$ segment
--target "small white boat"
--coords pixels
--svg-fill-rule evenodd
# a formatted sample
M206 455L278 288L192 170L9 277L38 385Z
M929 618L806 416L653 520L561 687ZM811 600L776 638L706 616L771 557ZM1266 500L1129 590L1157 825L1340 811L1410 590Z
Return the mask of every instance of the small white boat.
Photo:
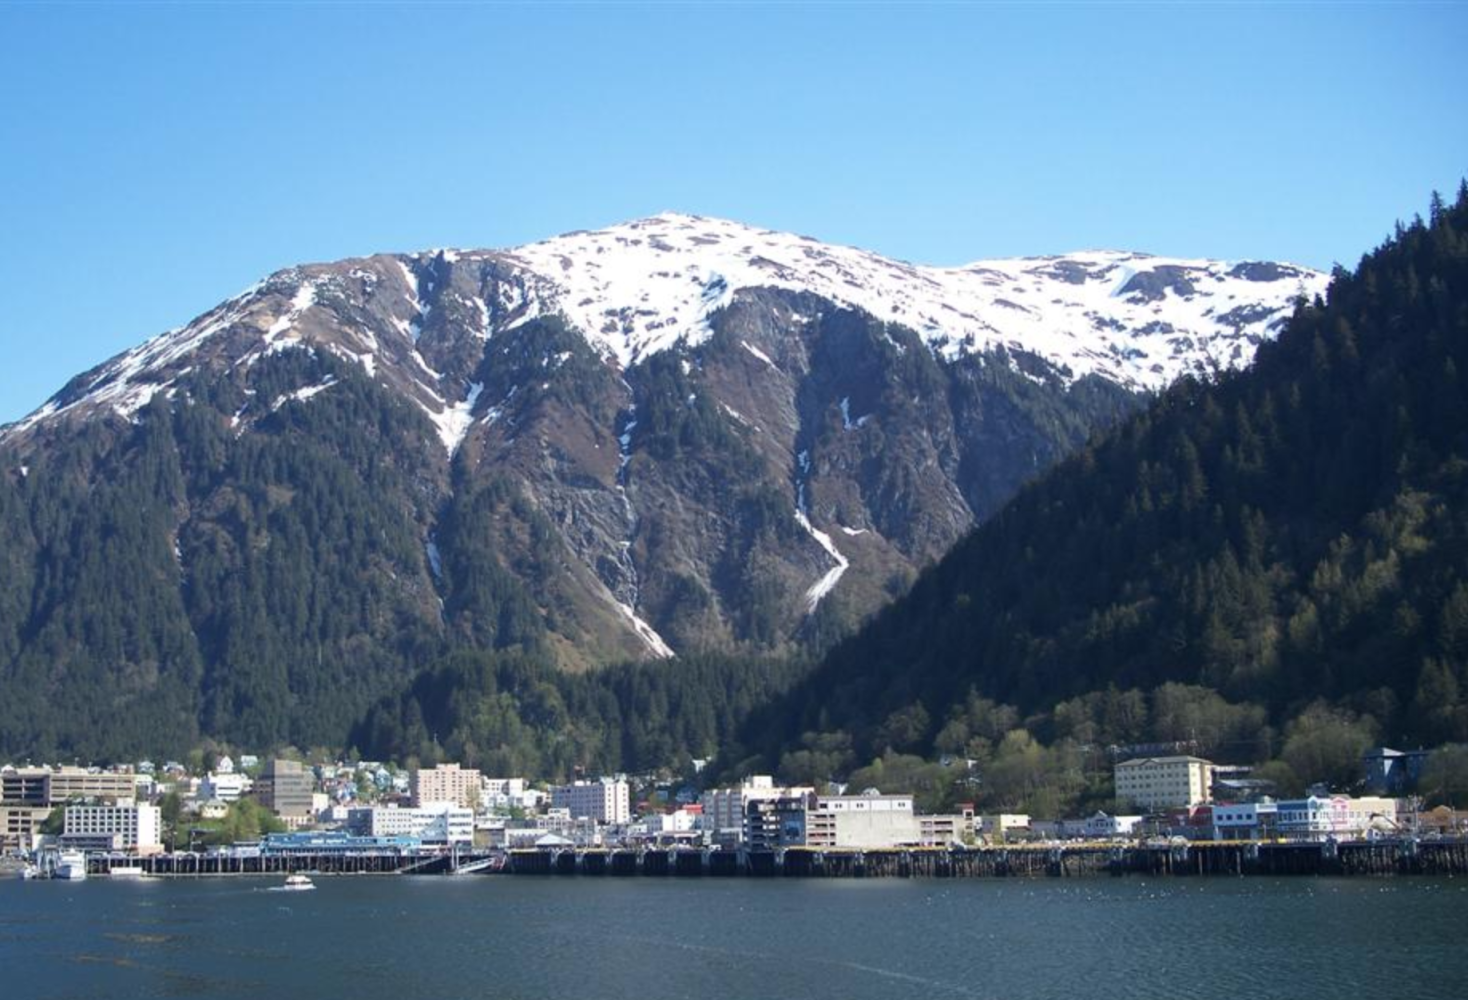
M108 872L109 876L113 878L130 879L140 879L146 877L147 873L141 866L133 865L119 865L111 868Z
M40 870L33 865L27 864L21 868L19 873L21 878L25 880L37 879L40 875Z
M276 891L301 891L314 890L316 887L312 881L305 875L297 873L289 875L283 885L275 887Z

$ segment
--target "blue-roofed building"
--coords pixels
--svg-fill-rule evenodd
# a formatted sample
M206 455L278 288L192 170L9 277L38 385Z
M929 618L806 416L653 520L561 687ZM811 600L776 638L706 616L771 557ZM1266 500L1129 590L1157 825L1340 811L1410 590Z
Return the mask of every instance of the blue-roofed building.
M260 847L262 855L337 854L381 854L385 853L408 854L418 853L423 845L420 838L402 835L390 836L358 836L339 831L308 831L302 832L268 834L262 839Z

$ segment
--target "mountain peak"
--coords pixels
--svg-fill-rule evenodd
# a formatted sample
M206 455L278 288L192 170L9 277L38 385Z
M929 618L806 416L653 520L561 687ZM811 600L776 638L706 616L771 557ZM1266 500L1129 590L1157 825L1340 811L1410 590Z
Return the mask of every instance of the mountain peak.
M9 436L84 403L129 415L189 367L196 352L225 338L233 364L295 346L321 346L362 366L372 378L394 380L439 424L451 452L462 435L475 367L463 349L452 360L431 346L445 338L482 342L548 313L561 315L607 360L624 370L665 349L696 346L711 334L710 320L743 289L769 288L806 293L913 330L943 361L998 349L1042 358L1066 383L1093 374L1132 390L1157 390L1184 374L1238 367L1249 361L1257 344L1272 337L1298 297L1324 291L1326 275L1290 264L1183 259L1101 250L1063 255L978 261L957 267L923 266L803 236L685 212L666 211L606 228L577 231L505 250L442 249L295 267L279 271L183 327L167 332L79 377L29 417L0 433ZM420 335L436 325L440 335L420 344Z

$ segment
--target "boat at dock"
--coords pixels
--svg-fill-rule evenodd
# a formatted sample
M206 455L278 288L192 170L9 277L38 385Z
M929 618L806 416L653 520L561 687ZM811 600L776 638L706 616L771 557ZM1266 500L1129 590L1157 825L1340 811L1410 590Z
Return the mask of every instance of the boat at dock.
M80 851L62 851L56 859L55 866L52 870L52 877L57 879L77 881L87 879L87 868L85 855Z

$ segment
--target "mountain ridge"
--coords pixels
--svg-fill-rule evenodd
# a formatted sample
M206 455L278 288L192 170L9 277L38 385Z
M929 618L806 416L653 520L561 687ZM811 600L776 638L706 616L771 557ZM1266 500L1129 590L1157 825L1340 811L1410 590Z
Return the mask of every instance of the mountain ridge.
M1155 391L1185 372L1199 373L1245 364L1256 345L1274 333L1296 298L1321 291L1325 275L1287 263L1176 258L1116 251L980 260L956 267L914 265L855 248L708 217L663 213L599 230L582 230L503 250L436 249L406 254L391 253L282 268L189 322L116 356L77 378L96 377L84 390L75 379L34 412L0 430L0 438L12 436L94 398L127 415L150 398L149 381L133 379L162 371L213 337L241 325L254 325L268 351L309 342L311 313L322 283L361 282L369 296L380 283L404 301L385 308L349 353L372 377L380 348L378 338L396 331L416 346L435 307L443 265L476 264L489 276L476 293L459 285L447 306L470 314L484 340L541 316L560 312L602 354L623 369L680 342L694 346L708 336L707 315L728 305L737 290L764 287L809 292L916 330L933 350L949 359L1000 347L1035 353L1068 380L1093 372L1129 388ZM477 401L470 383L445 394L445 372L432 368L422 352L399 345L399 363L420 369L419 402L436 421L451 454ZM1260 294L1231 308L1183 308L1200 286L1226 284L1231 279ZM620 262L609 279L601 273L608 252ZM1129 332L1132 344L1118 344L1117 331ZM1237 301L1237 289L1219 292L1229 302Z
M149 698L209 734L304 743L339 741L342 725L397 682L460 652L523 649L573 671L672 654L785 655L823 648L888 601L1026 481L1150 398L1148 392L1029 349L1021 337L963 347L849 304L856 297L921 317L889 284L916 273L878 259L740 227L713 241L708 221L681 219L578 236L563 266L555 240L509 251L385 255L283 269L193 320L74 378L44 406L0 437L0 530L13 539L0 633L0 672L59 699L96 698L85 732L55 726L53 740L124 739L111 707ZM1170 308L1215 316L1252 303L1253 318L1235 328L1215 321L1174 355L1208 370L1245 361L1293 299L1297 279L1266 263L1213 269L1092 273L1100 264L1047 260L1005 297L1037 296L1086 313L1086 296L1154 324ZM787 252L831 298L794 281L747 285ZM1084 328L1115 346L1131 336L1126 322ZM77 574L66 560L85 550L114 554ZM112 605L141 577L150 582L133 605ZM995 324L1021 312L1001 304L978 317ZM87 627L96 607L109 607L105 630ZM1154 328L1142 339L1191 336Z

